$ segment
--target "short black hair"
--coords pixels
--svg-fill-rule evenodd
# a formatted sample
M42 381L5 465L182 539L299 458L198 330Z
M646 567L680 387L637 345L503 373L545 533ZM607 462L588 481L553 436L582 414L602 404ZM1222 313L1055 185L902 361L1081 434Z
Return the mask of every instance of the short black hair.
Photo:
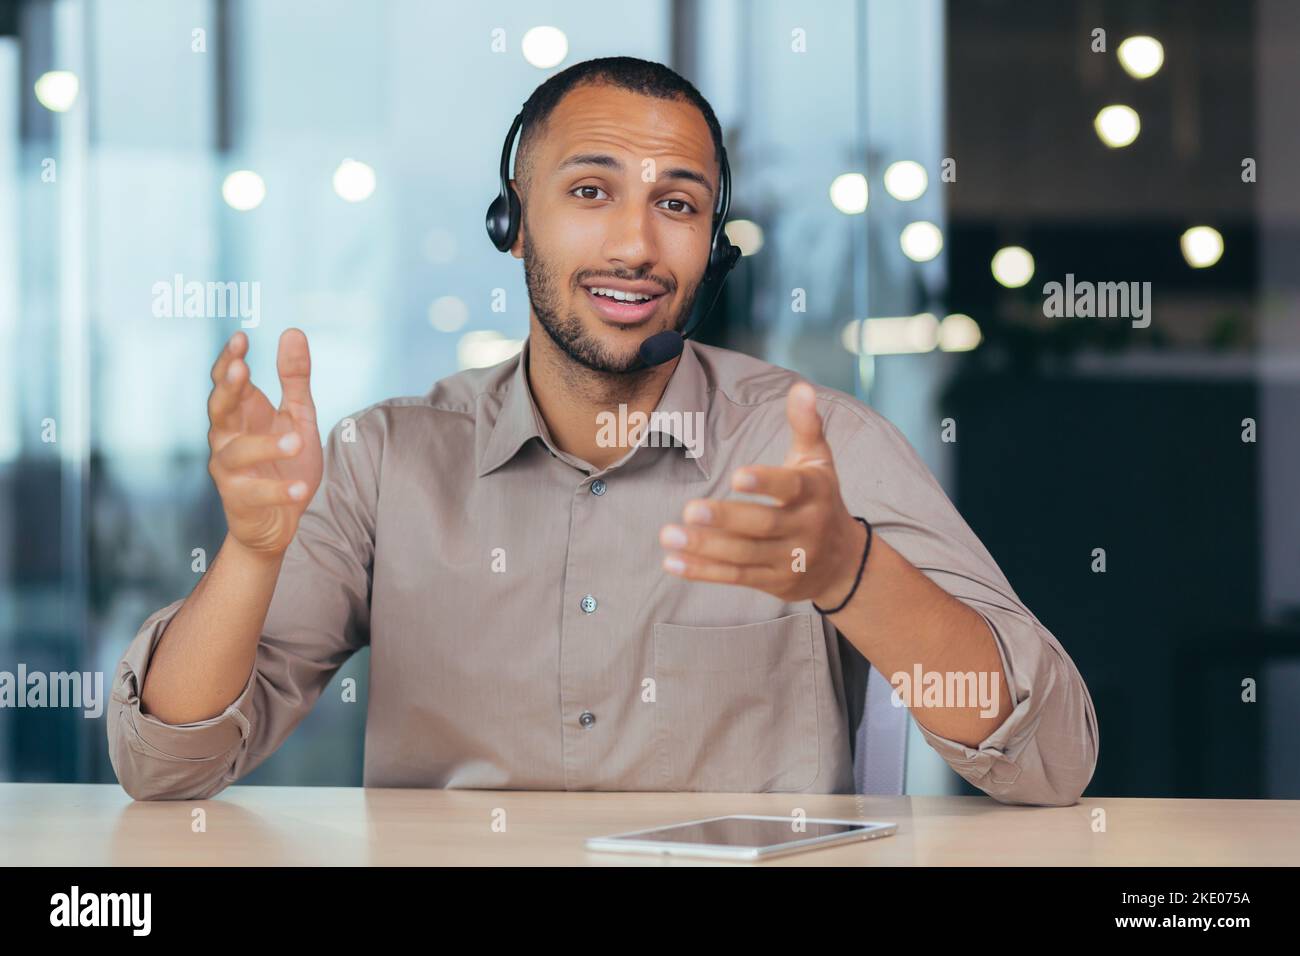
M515 179L526 187L531 175L531 152L536 139L544 128L548 118L566 94L575 87L586 84L607 84L642 95L669 100L685 100L698 108L704 117L712 138L720 177L723 142L721 127L710 104L689 81L670 68L660 63L627 56L617 56L586 60L573 65L549 78L534 90L522 108L521 130L515 163Z

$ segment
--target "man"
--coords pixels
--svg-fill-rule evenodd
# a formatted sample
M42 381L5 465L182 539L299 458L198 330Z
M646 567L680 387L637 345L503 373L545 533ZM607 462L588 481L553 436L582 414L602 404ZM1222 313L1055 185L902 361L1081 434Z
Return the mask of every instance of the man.
M694 87L660 64L614 57L579 64L550 78L526 102L514 181L523 216L510 251L525 262L532 334L516 359L442 379L424 396L386 399L340 422L320 449L305 335L292 328L280 337L277 365L284 398L278 411L249 380L246 335L236 332L212 367L210 466L230 528L218 555L191 595L151 615L127 651L114 679L109 725L112 762L125 789L136 798L209 798L265 760L306 714L340 665L367 641L371 647L365 785L476 788L853 792L853 724L862 693L847 686L842 648L891 678L929 743L966 779L1004 803L1073 804L1091 777L1099 743L1091 699L1060 643L1027 610L901 434L875 411L841 392L810 387L791 372L733 352L686 342L680 357L647 367L637 359L640 342L687 322L708 259L723 156L718 120Z

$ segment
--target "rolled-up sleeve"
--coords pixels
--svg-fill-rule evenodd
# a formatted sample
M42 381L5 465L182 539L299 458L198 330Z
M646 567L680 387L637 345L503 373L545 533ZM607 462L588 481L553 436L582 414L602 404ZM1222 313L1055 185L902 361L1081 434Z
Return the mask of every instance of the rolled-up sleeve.
M250 699L256 680L256 667L238 698L221 714L207 720L185 724L169 724L141 711L139 694L149 662L167 625L185 602L181 598L151 615L131 642L114 675L107 715L110 760L124 789L135 799L207 797L227 785L226 772L232 767L251 726L248 714L252 707Z
M1001 725L974 748L938 735L916 722L923 737L961 777L1003 803L1040 805L1071 805L1077 802L1092 776L1096 765L1098 736L1095 712L1084 681L1055 638L1030 615L1028 620L1019 613L980 605L977 601L966 599L986 620L999 649L1014 709Z
M957 511L928 468L901 432L879 413L845 396L832 399L826 430L834 452L845 503L854 514L867 518L893 548L944 590L982 614L999 652L1013 708L1008 717L975 748L943 737L916 723L921 735L958 775L1002 803L1061 806L1076 803L1092 777L1098 756L1099 739L1094 705L1081 675L1058 640L1017 597L1000 568Z
M254 667L242 692L219 715L193 723L169 724L141 711L139 696L154 652L185 599L180 599L151 614L131 641L114 672L107 715L110 760L122 787L135 799L204 799L215 795L268 758L304 718L339 667L369 639L369 603L383 418L367 409L341 421L330 433L325 449L322 480L285 555L257 648Z

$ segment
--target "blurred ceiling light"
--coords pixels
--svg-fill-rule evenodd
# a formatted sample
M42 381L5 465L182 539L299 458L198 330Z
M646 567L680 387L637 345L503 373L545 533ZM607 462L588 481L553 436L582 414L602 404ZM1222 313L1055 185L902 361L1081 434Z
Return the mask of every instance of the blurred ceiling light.
M538 26L530 29L524 34L521 43L521 52L528 63L540 69L548 69L557 65L564 60L568 52L567 36L561 29L549 26Z
M428 310L429 323L437 330L443 332L455 332L462 328L469 319L469 310L465 302L458 297L449 295L437 298L430 306Z
M375 172L368 164L346 157L334 172L332 181L334 190L339 197L349 202L360 202L370 197L375 188L376 182Z
M1120 43L1117 53L1121 65L1130 76L1139 79L1149 78L1159 71L1164 61L1164 52L1162 44L1153 37L1142 35L1127 38Z
M932 260L943 248L943 237L941 231L935 224L927 221L917 221L906 225L900 235L900 245L905 255L910 259L917 262L926 262Z
M977 347L982 339L982 334L977 323L968 315L957 313L948 315L940 322L938 332L938 345L944 351L969 351Z
M886 191L894 198L901 201L911 201L920 197L925 191L928 185L928 177L924 168L919 163L909 160L892 163L886 170L883 178Z
M250 170L237 170L226 176L222 185L222 196L227 204L238 211L249 211L259 206L265 198L266 188L263 180L258 174Z
M1035 264L1032 256L1024 247L1012 246L999 249L992 259L991 267L995 280L1007 288L1019 288L1028 283L1034 274Z
M724 227L724 231L730 241L741 249L742 256L750 256L755 254L762 248L764 240L763 230L758 224L746 219L729 220Z
M851 320L841 332L841 343L845 349L855 354L870 354L874 355L922 353L932 351L937 343L938 320L932 313L924 313L912 316L869 318L865 320Z
M77 76L70 71L57 70L44 73L34 83L35 95L42 106L54 112L65 112L74 105L79 91L79 81Z
M1093 123L1097 134L1104 144L1111 148L1120 148L1129 145L1138 137L1140 130L1140 119L1135 110L1125 105L1109 105L1099 111Z
M868 186L866 178L860 173L844 173L834 179L829 190L832 203L837 210L846 214L860 214L866 210L868 203Z
M462 335L457 344L457 356L459 369L478 368L494 365L511 357L521 351L523 340L506 339L501 333L491 330L469 331Z
M1207 226L1196 226L1185 231L1180 238L1181 251L1188 264L1194 268L1206 268L1212 266L1218 262L1224 252L1224 243L1222 235L1214 228Z

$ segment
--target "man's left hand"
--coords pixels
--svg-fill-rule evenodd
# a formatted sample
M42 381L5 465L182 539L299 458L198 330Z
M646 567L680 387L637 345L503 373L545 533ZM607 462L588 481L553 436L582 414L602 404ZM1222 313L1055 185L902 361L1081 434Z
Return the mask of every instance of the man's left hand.
M773 498L773 503L694 498L684 507L682 524L670 524L661 529L660 542L667 552L663 564L665 570L691 580L739 585L759 589L788 602L810 599L822 607L836 607L851 591L866 541L866 530L846 509L811 385L800 382L791 387L787 400L787 418L793 434L792 446L781 467L750 465L734 471L731 484L735 491Z

